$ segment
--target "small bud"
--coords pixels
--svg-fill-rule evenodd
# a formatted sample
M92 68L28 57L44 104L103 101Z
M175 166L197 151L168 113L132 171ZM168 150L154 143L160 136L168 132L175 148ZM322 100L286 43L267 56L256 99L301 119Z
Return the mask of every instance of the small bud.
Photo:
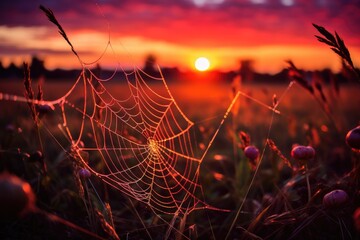
M50 106L45 104L46 105L37 105L36 108L37 112L41 115L44 115L49 113L53 111L53 110Z
M37 152L32 153L29 158L29 162L42 162L44 157L41 151L35 151Z
M80 177L86 179L91 177L91 173L88 169L82 168L81 168L78 173Z
M273 107L276 107L278 105L278 101L277 96L275 93L273 96Z
M309 146L303 146L299 145L294 147L291 152L291 156L295 159L301 161L307 161L313 159L315 155L315 151L313 147Z
M84 148L85 146L84 142L83 141L79 141L78 146L80 148Z
M327 208L337 208L345 205L349 199L349 198L348 194L344 191L340 189L336 189L338 190L334 190L326 194L323 198L323 205Z
M246 157L253 161L254 160L256 160L259 156L259 150L254 146L248 146L244 149L244 153Z
M346 143L353 149L355 149L360 150L360 126L357 127L349 131L346 136Z

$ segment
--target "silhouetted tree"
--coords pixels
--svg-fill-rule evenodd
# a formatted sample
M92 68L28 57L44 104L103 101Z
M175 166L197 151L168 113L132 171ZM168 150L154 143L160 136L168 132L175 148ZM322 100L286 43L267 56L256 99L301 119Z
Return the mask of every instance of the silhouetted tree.
M5 71L6 72L5 77L14 78L22 78L23 76L23 72L22 68L19 68L15 63L11 62Z
M33 78L37 78L45 74L46 70L44 65L44 61L39 59L38 57L34 56L33 55L31 62L30 68L31 74Z
M2 61L0 61L0 77L4 77L5 75L5 69L3 65Z
M240 60L240 66L239 73L241 77L242 80L247 81L252 81L254 77L254 72L253 63L254 61L250 59L243 59L245 60Z
M156 64L156 57L154 55L150 54L146 56L144 65L143 70L147 73L151 75L156 72L157 72L156 69L157 69Z

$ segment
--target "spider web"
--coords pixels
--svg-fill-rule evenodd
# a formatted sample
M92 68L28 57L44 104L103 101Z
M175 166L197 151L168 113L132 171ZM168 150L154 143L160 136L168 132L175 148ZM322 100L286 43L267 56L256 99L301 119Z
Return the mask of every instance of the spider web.
M0 100L9 100L26 102L38 105L47 105L56 110L60 110L61 122L58 126L70 144L70 152L57 140L60 146L76 160L79 165L86 168L106 183L130 197L148 205L154 212L175 215L185 215L195 210L207 208L208 209L221 210L207 204L202 198L202 186L198 183L201 164L229 113L240 95L247 96L240 91L236 94L207 145L202 153L198 152L194 131L194 124L182 111L173 97L159 68L159 76L155 77L148 74L136 67L130 72L125 71L119 66L110 77L103 79L98 76L93 67L100 63L102 58L109 49L114 53L110 40L110 36L104 51L96 61L89 63L84 62L80 57L56 20L50 20L58 26L60 33L71 47L72 52L76 55L82 67L81 72L68 92L58 99L51 101L29 99L0 92ZM110 91L118 83L127 85L127 91ZM49 134L56 138L48 128Z
M195 210L206 208L220 210L207 204L202 197L202 187L199 183L200 167L205 157L220 129L240 95L250 99L269 109L274 113L279 113L275 108L262 103L240 91L237 92L215 131L202 153L198 151L194 131L194 124L181 110L171 93L159 68L159 77L151 76L135 66L132 72L123 71L119 66L110 77L103 79L93 68L102 58L109 49L113 51L109 35L109 40L101 57L92 63L83 62L59 25L55 23L81 64L82 68L81 72L68 92L58 99L53 101L45 101L31 100L18 96L0 93L0 99L29 102L39 105L48 105L54 109L60 110L61 116L61 122L58 126L69 142L70 151L79 165L86 168L108 185L130 197L147 205L156 213L169 214L175 216L183 216ZM120 83L125 84L126 91L118 91L113 87ZM232 229L243 205L241 205L229 231ZM256 173L261 163L261 159L257 166ZM246 193L245 199L250 189L251 183ZM272 123L270 123L269 136ZM251 181L255 178L256 172Z
M63 121L62 125L72 144L72 150L78 157L82 164L105 182L129 196L150 206L154 211L169 214L190 212L195 209L202 208L207 205L196 196L201 192L198 182L199 168L204 156L196 156L190 129L194 125L181 110L172 96L163 77L155 78L136 68L132 73L123 73L128 87L128 95L123 98L116 97L103 84L111 79L116 75L106 80L101 80L89 68L85 67L74 86L64 97L59 100ZM70 99L74 93L78 99L73 103ZM70 121L74 119L82 119L78 124ZM83 89L82 96L77 93L78 88Z
M24 101L39 105L48 105L54 109L60 109L62 123L58 125L70 144L70 153L81 167L85 167L102 180L114 188L135 199L148 205L154 212L159 213L182 215L196 209L209 207L205 202L199 199L201 187L198 183L200 165L208 149L201 155L195 153L193 136L190 131L194 125L181 110L171 94L163 76L160 71L159 77L150 76L137 67L131 72L126 72L119 66L109 78L103 79L96 75L91 68L100 62L109 49L114 53L110 40L110 35L104 51L96 61L89 63L84 62L78 54L51 10L40 6L51 22L57 26L60 34L70 46L73 53L78 59L82 67L82 71L68 92L58 99L53 101L41 101L16 97L15 101ZM111 92L112 86L104 86L114 82L127 84L127 91ZM0 99L11 99L9 94L1 94Z
M233 101L207 146L201 154L197 151L195 135L193 129L194 124L181 110L173 97L159 68L159 77L151 76L135 66L131 72L123 70L119 63L111 76L104 79L95 73L94 66L98 66L105 54L110 50L115 54L109 38L104 51L98 59L90 63L84 62L78 54L61 26L57 21L51 10L41 7L48 17L50 21L58 27L59 32L70 46L73 53L78 59L82 67L81 71L73 85L62 97L52 101L30 99L23 97L0 92L0 100L6 100L31 103L40 106L45 105L49 106L54 110L59 110L61 117L58 127L64 135L70 146L66 147L52 132L51 128L45 128L66 153L71 155L80 167L85 167L104 182L128 196L147 205L156 213L161 213L179 216L183 216L197 209L218 209L209 205L201 199L203 191L198 181L201 163L230 111L238 96ZM118 83L127 85L127 91L110 91Z

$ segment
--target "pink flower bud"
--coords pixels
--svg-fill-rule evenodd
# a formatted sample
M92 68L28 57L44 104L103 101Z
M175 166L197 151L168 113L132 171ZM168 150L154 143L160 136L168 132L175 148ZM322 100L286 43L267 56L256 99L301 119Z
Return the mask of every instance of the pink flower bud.
M357 127L349 131L346 136L346 143L353 149L355 149L360 150L360 126Z
M42 162L44 158L44 157L42 152L38 150L38 151L35 152L30 155L29 160L31 162Z
M256 160L259 156L259 150L254 146L247 146L244 150L244 152L245 156L251 160Z
M88 169L82 168L81 168L78 173L80 177L86 179L91 177L91 173Z
M291 155L294 159L302 161L307 161L314 158L315 154L315 151L313 147L309 146L303 146L299 145L294 147L291 152Z
M334 190L326 194L323 198L323 205L327 208L335 208L343 206L347 202L349 198L348 194L344 191L340 189L336 189L338 190Z

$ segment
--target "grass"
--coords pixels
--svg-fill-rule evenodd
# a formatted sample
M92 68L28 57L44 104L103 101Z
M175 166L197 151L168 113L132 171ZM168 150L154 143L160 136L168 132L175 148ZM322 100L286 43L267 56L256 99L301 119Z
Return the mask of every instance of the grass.
M305 175L286 166L281 158L271 149L265 150L261 166L234 227L230 233L229 239L242 237L284 239L292 234L294 239L306 238L329 239L348 239L349 235L356 237L351 215L358 203L358 196L347 173L351 170L351 163L356 160L356 155L346 145L344 141L347 130L355 126L360 116L354 100L358 88L351 85L341 87L341 96L333 100L333 112L337 122L342 126L341 131L330 126L329 120L311 96L302 90L301 86L295 84L286 94L279 105L280 115L276 114L270 131L270 137L284 156L296 166L290 155L292 144L312 144L316 150L316 159L310 163L308 172L313 196L308 204ZM1 117L0 123L2 154L2 168L14 173L30 182L37 196L37 206L45 212L54 213L63 218L86 229L92 230L100 236L109 237L103 227L95 210L100 208L104 219L109 222L112 215L115 228L120 237L132 239L155 237L160 233L164 236L169 226L160 219L142 204L123 196L117 191L104 185L97 179L92 176L91 183L75 178L73 161L60 146L66 147L66 140L59 146L56 141L62 141L62 133L54 128L50 129L51 135L39 126L49 171L44 176L40 162L30 162L19 153L32 153L40 148L33 120L26 104L15 102L1 102L1 111L9 113ZM227 233L247 189L254 173L239 147L234 159L233 142L241 145L240 132L246 132L250 137L251 144L258 146L260 150L264 150L272 112L245 97L239 97L239 109L236 118L230 117L221 130L201 167L200 180L204 190L204 198L211 206L231 210L229 213L220 211L199 211L190 214L182 225L183 234L190 238L212 238L212 230L217 240ZM169 85L182 110L195 122L197 128L207 130L201 134L205 145L211 136L230 100L230 91L226 85L216 85L200 86L203 92L188 90L197 88L189 85ZM52 222L38 214L31 214L10 227L1 231L5 236L22 237L29 234L40 237L62 238L61 232L64 226ZM269 85L245 84L242 89L258 100L271 104L273 92L279 96L288 87L284 85ZM322 196L334 188L341 188L349 193L351 200L344 208L335 211L322 208ZM65 84L45 83L44 93L51 93L54 88L57 94L69 88ZM20 90L19 86L7 84L1 88L14 93ZM85 237L82 233L75 229L64 227L75 236ZM56 123L56 116L50 115L44 117L43 121ZM102 203L109 202L111 207L110 216ZM112 90L121 94L124 86L118 85ZM43 223L54 225L48 229L40 228ZM180 222L175 221L174 228L180 229ZM175 230L170 237L176 237ZM81 184L83 193L78 191ZM46 99L53 99L48 94ZM101 196L101 202L97 195Z

